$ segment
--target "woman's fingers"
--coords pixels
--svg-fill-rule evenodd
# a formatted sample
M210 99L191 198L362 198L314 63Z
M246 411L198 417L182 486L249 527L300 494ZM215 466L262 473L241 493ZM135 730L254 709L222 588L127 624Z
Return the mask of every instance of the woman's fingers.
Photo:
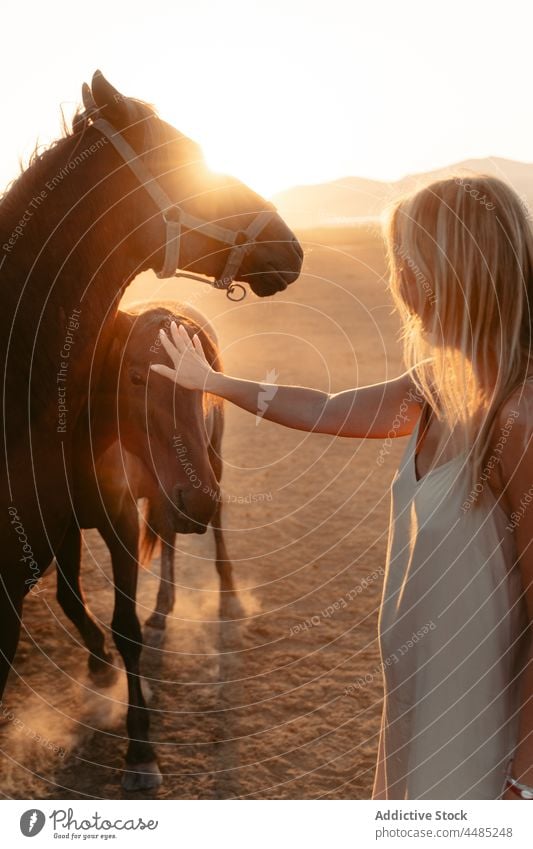
M170 332L172 340L179 351L183 353L183 351L191 347L191 342L188 334L183 324L177 325L175 321L172 321L170 327Z
M183 340L178 331L175 321L172 321L169 330L165 332L167 336L176 347L181 354L183 351Z
M202 344L197 334L195 333L192 338L192 340L194 348L198 354L203 358L201 359L205 359L205 355Z
M161 343L173 364L174 368L158 363L151 366L154 371L173 380L186 388L194 388L201 385L201 377L204 373L207 362L200 339L195 334L192 339L183 325L178 325L173 321L167 334L162 328L160 334Z
M188 334L184 325L180 324L177 328L178 333L183 342L186 346L190 346L190 338ZM176 327L175 323L173 327Z
M170 335L172 339L178 350L182 350L183 340L179 333L178 328L175 321L172 321L170 325Z
M160 336L161 342L165 350L169 356L171 360L176 366L180 359L183 352L178 347L174 345L163 330L160 330Z
M172 380L176 380L177 373L175 370L169 367L162 364L152 364L150 367L153 371Z

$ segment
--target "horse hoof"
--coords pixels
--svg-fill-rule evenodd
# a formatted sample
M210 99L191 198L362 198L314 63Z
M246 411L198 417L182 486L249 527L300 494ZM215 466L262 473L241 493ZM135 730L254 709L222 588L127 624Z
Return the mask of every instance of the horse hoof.
M105 688L109 687L115 683L118 677L118 671L113 665L113 655L107 654L104 658L98 657L94 655L90 656L88 664L88 671L91 681L99 688Z
M89 678L96 688L101 689L106 689L115 684L118 678L118 672L115 668L106 665L98 669L89 669Z
M243 608L237 595L229 592L227 595L223 594L220 599L219 612L220 618L223 620L234 620L243 618L244 614Z
M146 623L144 627L143 636L143 641L146 646L152 648L157 648L161 647L165 639L165 632L164 628L154 627Z
M127 764L127 771L124 772L122 779L122 785L123 789L129 792L137 791L152 790L157 788L162 785L163 778L156 761L152 761L148 763L134 764Z

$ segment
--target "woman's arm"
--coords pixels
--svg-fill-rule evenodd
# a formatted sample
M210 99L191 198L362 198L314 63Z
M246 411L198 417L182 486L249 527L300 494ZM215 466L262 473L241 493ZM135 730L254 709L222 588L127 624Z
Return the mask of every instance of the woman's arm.
M153 370L190 389L199 389L219 396L256 415L285 426L301 430L350 437L384 438L388 436L402 436L411 433L419 417L421 401L411 376L408 372L393 380L333 394L303 387L270 384L240 379L213 370L205 358L200 341L196 335L191 340L183 325L177 326L173 323L171 327L171 339L161 330L161 340L175 368L159 364L151 365Z
M533 397L528 397L525 391L521 400L507 403L499 418L501 426L505 428L512 413L514 420L507 440L503 448L501 459L502 480L504 485L506 507L509 512L509 527L515 538L518 563L520 571L525 604L529 622L528 633L528 649L523 668L520 673L520 707L518 741L511 772L514 779L533 788L533 635L532 631L533 615ZM508 790L503 799L520 800Z

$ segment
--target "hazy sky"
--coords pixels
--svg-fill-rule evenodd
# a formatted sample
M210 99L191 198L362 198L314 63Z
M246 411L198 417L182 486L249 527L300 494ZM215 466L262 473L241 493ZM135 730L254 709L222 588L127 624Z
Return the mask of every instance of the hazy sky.
M0 61L3 116L1 141L0 182L2 188L17 172L19 156L26 157L37 139L45 143L60 134L60 103L69 117L80 97L80 85L98 66L122 92L154 102L165 119L200 142L213 169L233 173L266 195L290 185L356 175L388 180L469 157L493 155L533 161L533 5L527 0L448 0L440 3L417 0L321 0L223 0L152 0L142 3L93 0L87 5L64 0L4 4Z

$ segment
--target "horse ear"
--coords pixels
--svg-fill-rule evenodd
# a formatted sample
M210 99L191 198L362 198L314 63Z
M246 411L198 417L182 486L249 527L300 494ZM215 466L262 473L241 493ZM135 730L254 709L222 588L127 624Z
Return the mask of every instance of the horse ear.
M82 85L82 100L86 111L90 112L98 109L90 88L87 83L84 82Z
M113 327L113 338L119 340L125 344L127 341L132 329L135 319L135 315L119 310L116 315Z
M92 78L91 89L91 94L92 100L98 109L101 117L107 120L118 129L122 129L128 125L129 121L129 110L127 98L108 82L100 70L96 70Z

